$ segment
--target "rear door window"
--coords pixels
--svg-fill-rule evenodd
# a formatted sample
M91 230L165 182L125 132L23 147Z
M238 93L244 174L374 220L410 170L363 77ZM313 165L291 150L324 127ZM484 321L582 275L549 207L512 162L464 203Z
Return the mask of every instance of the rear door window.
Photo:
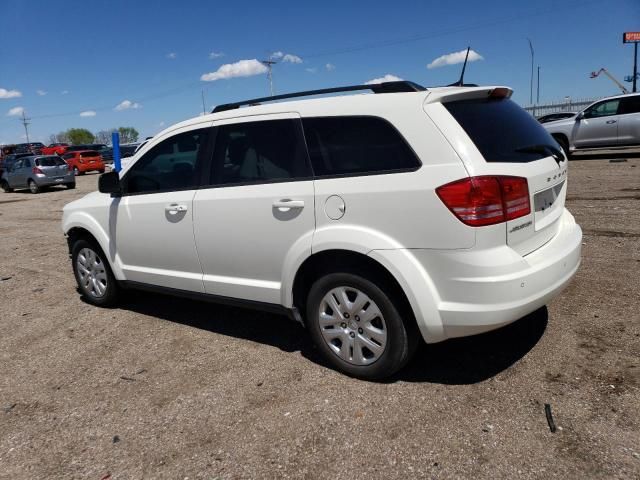
M620 107L619 113L622 114L640 113L640 95L633 96L624 98L623 97Z
M555 149L559 148L558 144L536 119L510 99L472 99L448 102L443 104L464 130L474 143L487 162L524 163L541 159L549 156L550 152L538 146L550 146Z
M401 135L389 122L379 117L367 116L338 116L334 117L315 117L303 119L304 132L315 176L358 175L412 170L418 168L421 164L415 154Z
M278 119L222 125L217 128L213 167L210 181L211 185L221 185L267 183L294 179L311 178L311 172L309 167L299 122L293 119Z

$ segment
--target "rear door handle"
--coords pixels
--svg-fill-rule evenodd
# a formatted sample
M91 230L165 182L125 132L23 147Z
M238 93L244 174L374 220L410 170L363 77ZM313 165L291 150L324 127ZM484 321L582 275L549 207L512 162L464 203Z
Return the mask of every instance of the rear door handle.
M273 207L281 210L296 209L300 209L304 208L304 200L281 199L273 202Z
M181 212L185 212L189 209L186 205L174 204L170 204L165 207L165 211L169 213L170 214L174 215Z
M605 122L607 123L605 124L613 124L617 122L616 120L610 120Z

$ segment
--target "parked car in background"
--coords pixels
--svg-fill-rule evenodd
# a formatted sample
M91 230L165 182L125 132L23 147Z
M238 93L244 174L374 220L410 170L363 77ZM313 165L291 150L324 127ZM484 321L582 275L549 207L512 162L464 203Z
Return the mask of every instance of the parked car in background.
M113 148L109 146L106 146L102 148L98 150L97 150L100 154L103 160L106 164L110 164L113 163Z
M611 97L594 102L572 118L545 123L543 126L562 147L567 155L582 150L635 147L636 149L640 144L640 93L635 93Z
M53 155L55 154L60 155L64 154L69 146L69 143L53 143L42 149L42 155Z
M40 142L33 142L29 143L14 144L15 149L14 152L17 153L41 154L42 150L45 146Z
M43 188L58 185L63 185L70 189L75 188L75 178L67 163L57 155L50 156L25 156L16 160L6 171L4 171L0 180L0 188L6 192L10 192L16 189L28 188L33 193L39 193Z
M125 158L133 156L133 155L137 150L139 148L140 144L136 143L131 143L133 144L126 144L120 145L120 150L121 158Z
M65 153L62 157L67 163L75 175L83 175L88 172L93 171L97 171L100 173L105 173L105 165L99 153L94 150L81 150L79 151L73 151Z
M536 119L542 124L553 121L560 120L573 117L578 114L575 112L555 112L557 113L552 113L541 116Z
M99 191L64 206L62 221L79 290L89 303L103 307L115 303L121 288L136 288L280 311L303 323L321 355L334 367L352 376L373 379L385 378L404 366L422 340L431 343L485 332L515 321L547 304L569 283L579 267L583 232L565 207L568 163L552 138L532 116L510 99L512 91L504 87L460 87L428 88L405 81L350 87L341 91L372 90L372 95L345 95L277 103L252 100L217 107L212 114L187 120L153 138L131 158L127 168L100 176ZM299 92L296 97L321 93Z

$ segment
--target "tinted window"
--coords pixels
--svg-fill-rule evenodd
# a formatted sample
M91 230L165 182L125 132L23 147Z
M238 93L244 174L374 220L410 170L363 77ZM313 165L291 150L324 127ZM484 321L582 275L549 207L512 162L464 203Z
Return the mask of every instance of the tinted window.
M311 173L309 169L298 120L284 119L224 125L217 128L211 184L222 184L254 183L310 177Z
M126 175L125 188L126 193L136 193L175 190L193 188L197 185L197 173L196 164L199 150L203 140L205 129L200 129L179 134L165 140L154 147L137 161Z
M449 102L443 104L465 131L474 143L487 162L505 162L524 163L547 157L551 154L543 150L537 151L522 151L528 147L546 145L559 148L556 142L538 121L510 99L475 99Z
M74 158L75 154L76 153L66 153L68 154L64 154L62 158L66 160Z
M80 153L80 158L96 157L100 155L98 152L94 151L87 151Z
M63 165L67 164L61 158L51 156L53 157L45 157L37 159L36 162L38 166L46 167L50 167Z
M617 114L620 99L616 99L614 100L602 102L591 107L585 111L584 116L587 118L591 118L609 116Z
M622 103L620 107L620 114L640 113L640 94L635 96L628 97L622 99Z

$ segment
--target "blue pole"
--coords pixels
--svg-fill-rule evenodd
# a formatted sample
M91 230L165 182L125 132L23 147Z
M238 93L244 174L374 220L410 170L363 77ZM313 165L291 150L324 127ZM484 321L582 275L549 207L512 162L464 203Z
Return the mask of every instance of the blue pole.
M117 173L121 171L121 158L120 153L119 134L116 130L112 134L113 159L114 163L114 169Z

